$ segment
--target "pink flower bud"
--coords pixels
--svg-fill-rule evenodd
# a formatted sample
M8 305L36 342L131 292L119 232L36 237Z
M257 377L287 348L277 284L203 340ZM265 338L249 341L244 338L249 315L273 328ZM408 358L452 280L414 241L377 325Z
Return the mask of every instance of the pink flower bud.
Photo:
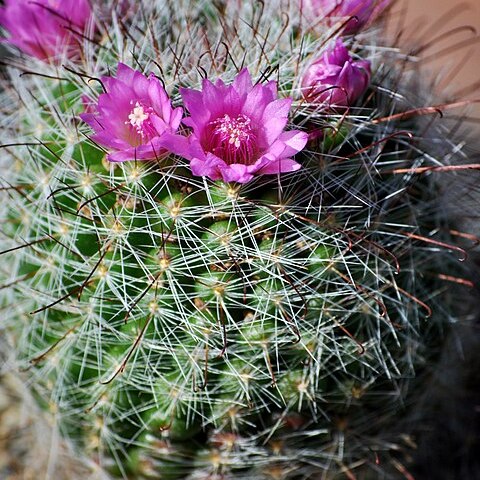
M304 97L308 102L316 104L325 104L330 107L344 107L351 106L366 90L370 81L370 62L366 60L354 61L341 39L337 39L333 47L326 52L307 69L302 80L302 89Z
M72 57L77 56L80 50L80 41L92 14L90 5L88 0L5 0L5 5L0 10L0 24L11 36L4 41L16 46L21 50L30 55L45 60L50 60L63 56Z
M317 16L323 16L328 18L330 24L333 19L340 21L347 22L344 29L344 34L349 34L354 33L375 20L389 4L391 0L309 0L312 12Z

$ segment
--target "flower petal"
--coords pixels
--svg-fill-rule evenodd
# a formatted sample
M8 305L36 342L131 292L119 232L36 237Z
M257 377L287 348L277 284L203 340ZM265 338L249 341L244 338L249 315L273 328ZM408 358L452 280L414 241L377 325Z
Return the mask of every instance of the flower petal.
M112 162L119 162L135 160L159 160L165 156L168 152L163 147L158 138L154 138L150 143L136 147L132 147L127 149L111 153L107 156L107 159Z
M266 86L261 84L257 84L247 94L242 107L242 113L246 115L255 122L260 122L266 106L271 102L275 100L275 96L272 94L272 90Z
M299 152L304 148L308 141L309 137L308 133L297 130L290 130L292 131L283 132L279 137L279 141L283 142L285 146L282 156L289 157L294 155Z
M291 172L299 170L302 167L299 163L290 158L280 158L268 163L268 164L258 171L257 173L264 174L275 174Z
M155 77L151 76L149 80L148 89L148 96L151 102L152 107L154 111L164 119L166 123L170 123L171 106L170 101L160 81Z
M225 182L229 182L246 183L253 179L253 174L249 172L247 166L242 164L234 164L224 167L226 168L221 168L221 172L222 178Z
M135 70L134 70L125 64L124 64L120 62L117 67L117 72L116 79L130 86L133 82L135 74ZM113 77L104 77L110 79Z
M182 97L183 102L186 108L190 114L190 122L193 129L197 124L199 128L209 121L210 117L210 113L207 109L204 104L204 100L202 92L196 90L184 88L180 88L180 93ZM184 121L188 119L184 119Z
M233 82L232 85L235 90L240 93L247 93L251 91L253 87L252 79L250 74L247 68L243 68L236 77Z
M176 155L180 156L189 160L196 158L204 159L205 155L199 144L193 139L181 135L165 132L161 137L161 143L162 147Z
M289 98L274 101L268 104L265 109L263 115L263 125L261 138L259 139L261 148L265 148L276 140L283 131L288 121L288 116L292 100Z
M190 166L193 174L197 176L205 176L213 180L217 180L222 179L221 169L227 167L224 161L212 154L207 154L206 159L194 158L190 161Z

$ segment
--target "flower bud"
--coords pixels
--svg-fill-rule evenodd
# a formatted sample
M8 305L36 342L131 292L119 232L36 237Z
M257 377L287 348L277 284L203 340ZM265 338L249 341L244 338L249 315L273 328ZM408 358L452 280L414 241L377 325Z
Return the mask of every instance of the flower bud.
M326 16L329 20L336 19L346 22L343 33L348 34L355 33L376 19L389 4L391 0L310 0L311 10L316 16Z
M344 107L351 106L366 90L370 81L370 62L366 60L355 61L341 39L337 39L336 43L307 69L302 80L302 89L304 97L309 103L318 104L325 104L331 107Z
M0 25L11 35L5 41L13 45L30 55L46 61L65 56L69 58L77 56L80 50L80 41L90 20L92 13L89 0L6 0L4 6L0 10Z

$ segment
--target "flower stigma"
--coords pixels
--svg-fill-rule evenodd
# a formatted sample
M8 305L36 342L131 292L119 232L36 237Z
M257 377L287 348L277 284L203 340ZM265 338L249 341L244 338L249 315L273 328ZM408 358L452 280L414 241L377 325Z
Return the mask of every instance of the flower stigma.
M211 151L230 164L237 163L249 164L253 156L255 136L251 124L251 119L245 115L241 114L234 118L227 114L210 123L214 126L213 135L213 141L214 147Z
M131 112L128 116L128 121L124 121L126 125L130 124L134 128L136 132L144 141L149 139L154 133L154 128L149 119L151 114L153 113L153 109L150 107L144 107L141 103L137 101L134 106ZM133 100L129 104L134 105Z

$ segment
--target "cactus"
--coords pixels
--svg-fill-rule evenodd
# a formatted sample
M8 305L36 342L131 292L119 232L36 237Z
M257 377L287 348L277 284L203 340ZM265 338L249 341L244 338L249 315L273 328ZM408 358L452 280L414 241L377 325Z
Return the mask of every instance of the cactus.
M344 40L355 58L372 61L371 82L366 92L358 87L346 105L325 105L329 96L302 95L302 75L341 32L337 24L321 23L306 14L300 2L142 1L129 10L112 1L107 15L95 4L88 34L75 34L81 53L50 61L16 53L9 58L2 96L1 306L4 313L0 324L19 373L60 434L107 478L158 479L218 479L395 478L408 474L401 452L410 446L397 420L413 407L422 390L421 377L436 357L455 310L455 298L446 291L446 280L464 254L449 232L449 221L435 204L440 187L437 173L423 174L460 161L457 148L445 140L440 153L431 150L431 140L421 138L426 127L419 114L435 113L409 94L410 79L401 56L378 45L378 24ZM157 160L109 162L111 151L93 138L92 128L79 118L106 88L100 76L114 76L119 62L159 78L176 109L184 105L178 88L200 89L203 77L230 85L245 66L256 83L276 80L280 98L293 97L288 129L309 134L309 141L294 157L301 169L232 182L193 173L193 162L166 146ZM173 128L170 141L187 134L186 127Z

